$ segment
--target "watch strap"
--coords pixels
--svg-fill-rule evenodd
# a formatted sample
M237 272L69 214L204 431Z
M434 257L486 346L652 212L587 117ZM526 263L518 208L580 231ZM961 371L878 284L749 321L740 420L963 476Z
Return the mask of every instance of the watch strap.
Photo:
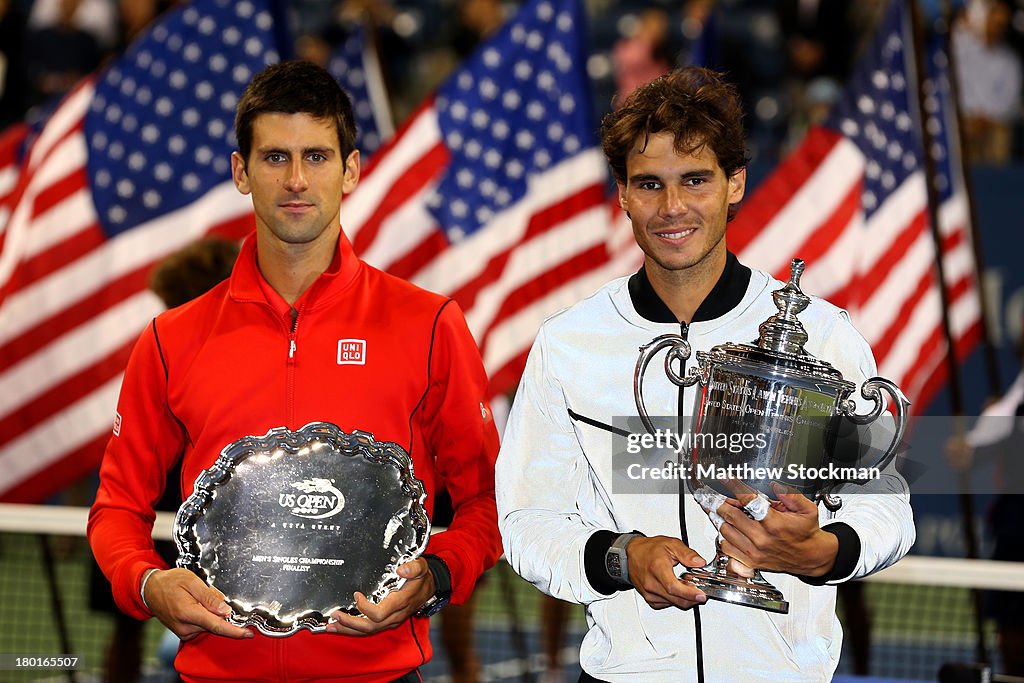
M627 545L635 538L643 535L638 532L622 533L613 541L606 554L605 561L606 568L611 578L620 584L626 586L632 586L628 573L628 561L626 551Z
M611 578L606 567L606 554L611 545L618 536L620 532L604 529L600 529L592 533L586 543L584 551L584 567L586 578L591 587L599 594L607 596L628 589Z
M431 554L423 554L423 559L427 562L428 568L434 578L435 592L424 604L417 613L417 616L429 617L434 615L450 602L452 591L451 573L446 563L438 556Z

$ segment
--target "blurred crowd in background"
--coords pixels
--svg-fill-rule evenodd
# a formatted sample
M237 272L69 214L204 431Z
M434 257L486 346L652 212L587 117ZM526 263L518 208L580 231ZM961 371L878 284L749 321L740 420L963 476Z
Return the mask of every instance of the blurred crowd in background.
M911 2L904 0L585 0L589 18L590 54L587 65L593 88L594 124L634 88L681 64L698 63L725 70L745 101L748 146L754 162L769 167L797 144L809 126L825 118L889 1ZM395 123L400 123L486 38L514 14L522 0L292 0L288 2L295 55L323 64L360 24L373 25ZM46 116L60 96L128 47L155 18L187 0L0 0L0 129L21 120L37 121ZM1024 161L1024 118L1021 113L1024 48L1024 0L919 0L926 24L950 29L968 158L977 164L1000 165ZM472 649L472 603L463 609L446 609L442 629L454 682L476 680L477 661ZM134 680L138 674L141 630L136 622L119 620L109 663L122 665L121 675L108 670L108 680ZM565 604L550 600L544 602L542 639L548 666L545 681L554 681L568 617ZM855 671L867 672L866 640L855 648Z
M586 0L592 48L587 66L593 82L595 116L600 116L633 88L678 64L699 63L724 69L738 85L746 103L749 145L755 161L772 164L798 141L808 126L826 115L887 0ZM479 43L513 14L520 2L494 0L292 0L288 3L296 55L323 63L360 21L374 24L395 117L399 124ZM47 104L126 47L154 18L182 0L0 0L0 126L45 113ZM923 0L923 15L932 23L944 16L952 27L953 54L957 63L970 160L999 165L1024 159L1024 133L1021 122L1021 64L1024 53L1024 0Z

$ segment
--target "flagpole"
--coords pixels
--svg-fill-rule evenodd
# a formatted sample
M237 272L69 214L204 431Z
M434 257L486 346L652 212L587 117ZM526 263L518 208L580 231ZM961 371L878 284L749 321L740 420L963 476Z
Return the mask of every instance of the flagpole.
M295 56L294 43L291 35L290 22L288 16L288 8L289 0L269 0L269 9L273 22L272 32L274 37L280 61L293 60Z
M963 416L963 393L958 361L956 357L950 314L950 299L945 276L945 265L942 258L942 238L938 217L939 200L935 182L937 171L933 150L934 138L927 124L924 109L926 98L924 82L927 71L924 59L924 42L921 33L921 15L917 0L912 0L909 4L911 15L910 20L913 43L916 94L918 99L919 127L922 138L924 167L925 171L928 215L935 251L935 266L942 309L942 329L947 345L946 364L949 380L951 409L954 415Z
M925 80L927 69L922 31L922 17L917 0L910 0L909 7L915 71L914 79L918 101L918 122L922 139L929 221L935 250L935 266L942 311L942 327L947 346L946 363L950 392L951 414L956 418L957 432L962 432L963 396L959 363L956 357L956 351L950 317L950 301L943 260L942 238L938 216L939 201L935 180L937 173L933 148L934 140L926 120L925 103L926 99ZM966 550L966 555L970 560L979 558L977 538L974 527L974 511L966 472L962 472L960 478L960 490L959 497ZM981 593L977 590L972 590L976 637L976 657L980 663L989 661L985 640Z
M387 92L391 91L382 65L378 33L379 22L369 9L365 9L362 16L365 36L364 68L368 95L372 106L374 120L382 143L387 141L394 135L395 127L393 114Z
M954 139L959 147L959 171L964 187L966 198L972 248L973 263L977 281L977 288L981 313L984 356L990 397L995 397L1001 394L1001 376L996 348L991 335L993 315L990 303L985 295L983 278L984 274L980 230L974 198L973 183L963 151L967 148L963 129L959 96L959 83L954 54L951 48L951 37L952 25L950 20L952 11L948 0L941 2L942 19L946 28L944 44L948 62L948 78L950 93L950 106L953 113L952 122L956 130Z

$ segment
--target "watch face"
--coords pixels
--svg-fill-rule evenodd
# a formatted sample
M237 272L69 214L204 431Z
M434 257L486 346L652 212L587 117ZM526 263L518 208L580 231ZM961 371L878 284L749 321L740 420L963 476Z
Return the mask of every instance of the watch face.
M618 553L610 552L606 557L606 566L607 570L611 576L618 578L622 577L621 557Z
M419 613L421 616L430 617L436 614L447 605L449 604L451 598L447 597L440 598L435 595L430 598L421 609Z

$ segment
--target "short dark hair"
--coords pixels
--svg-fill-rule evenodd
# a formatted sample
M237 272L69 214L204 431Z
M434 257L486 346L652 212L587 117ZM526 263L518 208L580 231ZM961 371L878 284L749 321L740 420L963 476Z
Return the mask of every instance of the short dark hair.
M647 140L651 134L669 132L674 136L675 148L679 153L693 153L705 146L711 150L728 178L746 166L749 159L745 144L742 103L737 89L725 80L723 74L701 67L683 67L670 72L639 88L629 95L618 109L606 115L600 124L603 150L617 182L624 184L627 180L626 159L638 139Z
M246 164L251 150L253 121L263 113L308 114L318 119L332 121L336 124L341 153L344 160L355 148L356 131L352 101L331 74L321 67L308 61L292 60L269 66L255 76L245 90L237 106L235 121L235 134L241 156Z

